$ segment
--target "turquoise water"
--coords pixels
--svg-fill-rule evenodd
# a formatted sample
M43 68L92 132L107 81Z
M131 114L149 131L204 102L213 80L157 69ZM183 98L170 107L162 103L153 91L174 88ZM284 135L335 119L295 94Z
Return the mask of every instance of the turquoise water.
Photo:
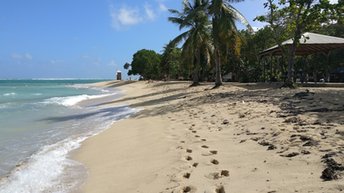
M13 193L30 192L34 193L45 192L69 192L76 188L81 183L80 178L82 165L72 160L67 159L69 152L79 147L81 142L87 138L104 130L114 121L132 114L135 111L125 106L117 107L105 107L98 104L115 99L120 94L115 90L108 90L91 86L89 83L97 82L101 80L0 80L0 193Z

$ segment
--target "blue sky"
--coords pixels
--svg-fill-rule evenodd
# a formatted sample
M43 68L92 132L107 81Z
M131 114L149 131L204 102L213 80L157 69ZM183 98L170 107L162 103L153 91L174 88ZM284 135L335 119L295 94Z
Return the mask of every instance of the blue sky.
M170 15L166 9L181 9L181 0L60 0L0 0L0 79L11 78L113 78L116 70L123 70L123 64L131 61L133 53L141 49L150 49L160 52L166 43L180 33L177 26L168 22L166 18ZM254 17L264 13L263 0L248 0L244 2L232 4L248 18L253 27L262 27L262 23L252 21Z

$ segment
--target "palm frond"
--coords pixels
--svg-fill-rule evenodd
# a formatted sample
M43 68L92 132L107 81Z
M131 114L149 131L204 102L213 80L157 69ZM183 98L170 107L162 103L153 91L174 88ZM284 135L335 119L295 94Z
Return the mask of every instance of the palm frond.
M230 12L233 15L235 19L239 21L243 24L248 28L248 30L253 32L253 28L251 26L248 21L242 13L231 5L227 5L227 9L229 13Z

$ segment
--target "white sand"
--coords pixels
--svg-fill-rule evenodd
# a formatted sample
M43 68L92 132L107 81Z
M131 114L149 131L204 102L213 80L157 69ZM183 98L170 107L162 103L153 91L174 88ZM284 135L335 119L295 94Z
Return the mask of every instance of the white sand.
M320 178L325 167L321 157L330 152L337 152L332 158L338 163L344 165L344 156L339 152L344 150L344 114L341 110L344 106L344 89L311 89L315 94L302 99L292 96L306 89L274 89L259 85L247 86L243 84L230 85L214 90L208 90L212 85L189 88L187 83L109 82L97 86L115 86L125 91L125 96L106 105L128 104L136 108L144 108L141 112L131 118L117 122L108 130L85 141L80 149L75 153L74 158L84 164L90 175L80 191L88 193L123 193L140 192L144 193L165 192L204 192L215 193L232 192L237 193L266 192L344 192L344 179L324 181ZM305 112L311 109L319 109L326 112ZM294 157L285 157L292 153L299 153ZM309 141L317 143L304 146ZM338 178L343 173L338 170Z

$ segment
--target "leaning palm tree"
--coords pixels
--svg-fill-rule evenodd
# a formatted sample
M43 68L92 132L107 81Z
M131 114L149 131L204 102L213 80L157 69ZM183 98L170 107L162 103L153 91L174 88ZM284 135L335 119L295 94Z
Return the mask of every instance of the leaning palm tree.
M238 45L239 39L238 32L234 21L239 21L248 27L248 29L252 31L252 29L249 24L246 18L236 9L229 3L244 1L242 0L211 0L211 3L209 7L209 12L212 17L212 34L214 47L215 69L216 76L215 87L218 87L222 85L221 66L223 63L227 63L228 57L232 52L236 53L238 49Z
M199 76L200 68L202 60L202 56L206 58L205 62L210 60L207 59L210 58L211 46L211 25L207 11L209 3L208 0L193 0L193 4L188 0L183 0L183 9L181 13L177 10L168 10L176 16L172 17L168 17L169 21L178 25L179 25L180 30L187 29L187 30L175 38L171 43L178 44L184 41L182 48L182 55L184 59L190 66L193 70L193 81L192 86L195 86L199 84Z

